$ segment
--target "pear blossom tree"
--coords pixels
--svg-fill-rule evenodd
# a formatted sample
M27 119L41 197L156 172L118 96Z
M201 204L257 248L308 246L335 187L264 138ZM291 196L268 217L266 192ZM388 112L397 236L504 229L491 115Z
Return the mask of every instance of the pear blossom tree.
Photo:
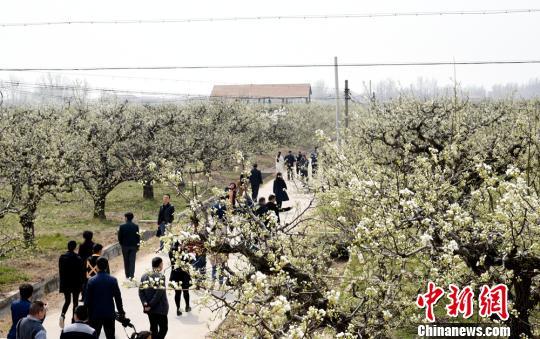
M50 194L55 195L59 193L71 190L74 179L74 174L68 164L65 151L69 149L69 141L62 129L61 113L62 107L53 107L46 106L37 108L33 107L7 108L2 111L0 145L0 181L2 185L2 193L3 208L0 216L4 216L6 212L19 214L19 220L22 227L24 240L28 243L32 242L34 238L35 220L38 206L44 195Z
M378 337L401 336L400 329L425 321L414 300L430 281L445 287L452 283L462 287L471 286L477 296L482 285L506 284L509 289L510 317L506 320L492 316L478 321L506 323L511 327L513 338L533 335L532 314L539 302L539 206L538 110L535 102L472 102L442 99L423 103L407 97L393 102L382 104L374 102L371 107L354 115L350 129L339 147L324 134L319 132L321 165L319 179L311 183L316 199L315 209L299 212L299 217L287 225L278 225L274 217L260 218L240 199L236 211L228 204L224 221L217 220L209 207L194 199L191 204L192 212L202 221L198 230L179 226L165 238L166 243L193 241L193 236L203 242L209 253L230 254L237 262L222 268L229 284L218 291L209 283L205 300L211 309L233 314L247 336L300 338L321 335L341 337ZM337 266L335 252L347 259L345 267Z
M143 155L145 123L143 111L126 103L104 102L98 105L83 105L72 107L68 113L67 132L75 145L74 150L70 155L70 161L77 171L77 179L92 198L94 202L94 209L93 214L95 218L106 219L105 208L107 195L122 182L141 179L141 159L138 155Z
M502 283L508 285L511 313L508 320L494 318L484 320L504 322L511 327L513 339L522 336L532 337L533 329L531 316L540 301L538 293L538 238L540 230L538 183L540 164L538 156L538 117L537 102L500 102L474 103L449 101L423 102L402 98L396 102L374 106L364 113L340 148L330 144L325 148L323 181L321 185L319 216L339 234L350 251L350 261L347 268L349 295L361 304L362 316L352 322L360 334L388 336L394 329L423 322L414 300L430 281L446 288L451 282L463 287L469 284L478 295L481 286Z

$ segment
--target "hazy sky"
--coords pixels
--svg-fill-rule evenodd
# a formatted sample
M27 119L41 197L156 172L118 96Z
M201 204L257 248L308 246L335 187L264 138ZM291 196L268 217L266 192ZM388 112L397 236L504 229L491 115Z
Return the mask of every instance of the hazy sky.
M340 62L385 62L422 61L540 59L538 36L540 32L540 13L527 14L458 16L306 20L104 25L76 25L21 27L0 27L0 67L70 67L262 64L331 63L336 55ZM343 14L354 13L538 8L537 1L460 1L424 1L420 0L352 1L277 0L271 1L52 1L4 1L0 9L0 23L71 20L144 19L179 19L184 18L313 14ZM321 79L333 86L333 69L308 68L304 69L194 70L71 72L70 79L86 78L90 86L137 90L208 94L214 83L279 83L314 82ZM451 84L453 66L430 67L340 68L340 87L346 78L353 90L360 91L363 81L379 81L389 77L406 85L421 77L437 79L440 85ZM497 66L457 66L457 79L464 85L486 85L508 82L525 82L531 78L540 77L540 65L501 65ZM45 73L14 73L0 72L0 79L16 77L27 82L37 82ZM126 77L145 77L140 79Z

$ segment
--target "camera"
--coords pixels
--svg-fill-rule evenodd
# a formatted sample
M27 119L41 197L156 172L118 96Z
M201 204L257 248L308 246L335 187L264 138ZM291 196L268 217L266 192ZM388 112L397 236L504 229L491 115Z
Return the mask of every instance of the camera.
M134 325L131 323L130 319L125 317L125 314L122 314L117 312L116 314L115 312L115 320L121 323L123 327L129 327L134 328Z

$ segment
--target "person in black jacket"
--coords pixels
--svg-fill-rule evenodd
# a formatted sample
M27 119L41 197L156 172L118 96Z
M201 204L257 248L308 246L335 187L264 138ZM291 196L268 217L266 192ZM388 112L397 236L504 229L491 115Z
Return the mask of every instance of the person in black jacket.
M249 179L251 186L252 192L252 196L253 202L257 200L259 188L261 184L263 184L262 174L260 170L258 170L258 166L257 164L253 164L253 169L251 170L251 174L249 178Z
M94 243L93 240L93 232L87 230L83 232L83 236L84 242L79 245L78 255L80 256L83 263L83 266L86 262L87 258L88 258L92 255ZM80 301L84 300L85 286L87 280L83 275L83 284L81 300Z
M171 224L174 220L175 207L170 203L171 198L169 193L163 196L163 204L159 209L157 225L158 223L158 231L156 235L159 237L165 235L166 225Z
M287 192L286 193L287 187L285 181L282 176L282 173L277 173L276 178L273 184L273 192L276 198L278 208L282 208L282 202L284 201L288 201L289 199Z
M264 217L267 213L268 212L268 208L266 203L266 199L264 197L260 197L262 198L259 198L257 207L254 214L260 218Z
M289 180L293 180L294 178L294 172L293 170L295 162L296 164L296 159L294 155L293 156L292 151L289 151L287 156L284 159L287 170L287 179Z
M88 307L89 313L89 325L96 330L96 336L99 338L103 326L105 333L107 339L115 339L115 304L120 318L124 318L125 316L121 294L117 279L111 276L106 272L108 268L108 260L101 256L97 261L98 273L88 281L84 304Z
M85 286L87 282L87 281L98 273L97 262L97 261L102 255L103 250L103 246L101 244L97 243L94 246L93 251L93 255L87 259L85 267L85 273L86 281ZM111 273L110 272L109 268L106 269L107 273Z
M272 195L269 196L268 201L266 204L267 211L272 211L276 214L278 225L280 222L280 212L284 212L288 211L292 209L292 207L288 207L284 208L279 207L276 202L276 196L272 194Z
M83 234L84 242L79 245L78 255L80 256L84 263L86 259L92 255L94 243L93 240L93 232L89 231L84 231Z
M64 294L64 302L59 322L60 327L63 328L64 326L65 315L70 305L72 298L73 302L73 309L77 308L79 295L81 291L83 282L83 272L82 270L83 266L81 258L74 252L77 246L77 242L73 240L68 242L68 251L60 256L59 261L59 292Z
M88 318L88 310L86 306L80 305L75 309L75 313L74 317L75 321L73 324L66 326L63 330L61 334L60 339L95 339L97 338L95 329L94 329L87 324Z
M167 316L169 308L166 292L165 280L165 276L161 273L163 269L163 260L159 256L152 259L152 273L145 273L141 278L141 286L139 290L139 297L143 306L144 311L148 316L153 339L164 339L168 330L168 320Z
M120 225L118 233L118 240L121 246L122 250L125 271L125 275L127 279L134 277L135 269L136 254L138 250L140 245L140 241L139 226L133 223L134 214L129 212L125 214L126 223L121 225Z

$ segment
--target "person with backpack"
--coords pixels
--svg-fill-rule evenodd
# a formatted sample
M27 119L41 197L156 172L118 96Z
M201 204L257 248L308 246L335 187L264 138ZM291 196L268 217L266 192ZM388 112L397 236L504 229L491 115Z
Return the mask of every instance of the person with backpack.
M98 258L102 256L103 248L102 244L96 243L94 246L93 250L93 254L86 261L85 266L86 270L85 275L86 278L85 287L89 279L96 275L98 273L97 262ZM106 272L110 274L110 271L108 267L107 266Z

